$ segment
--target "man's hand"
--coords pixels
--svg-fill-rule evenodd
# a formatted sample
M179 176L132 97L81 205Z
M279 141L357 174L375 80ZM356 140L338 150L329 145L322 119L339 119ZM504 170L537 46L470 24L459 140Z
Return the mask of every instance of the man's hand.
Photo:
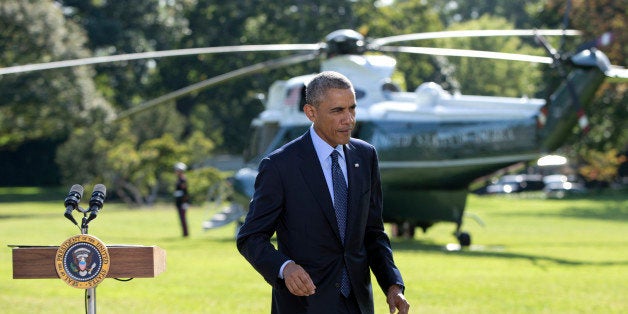
M285 267L283 271L284 280L287 287L291 293L297 296L308 296L314 294L316 288L311 279L308 273L299 265L293 262L289 262Z
M405 297L400 286L398 285L393 285L388 289L387 296L387 302L389 306L390 313L395 313L395 309L397 309L399 314L407 314L410 306Z

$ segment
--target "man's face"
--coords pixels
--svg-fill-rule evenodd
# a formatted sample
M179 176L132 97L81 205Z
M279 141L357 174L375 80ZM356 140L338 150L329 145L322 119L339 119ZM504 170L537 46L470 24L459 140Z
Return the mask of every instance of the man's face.
M314 124L314 128L318 135L326 142L333 147L335 147L340 144L348 144L353 129L355 125L355 113L356 103L355 96L351 89L329 89L324 100L318 107L308 104L303 108L307 116Z

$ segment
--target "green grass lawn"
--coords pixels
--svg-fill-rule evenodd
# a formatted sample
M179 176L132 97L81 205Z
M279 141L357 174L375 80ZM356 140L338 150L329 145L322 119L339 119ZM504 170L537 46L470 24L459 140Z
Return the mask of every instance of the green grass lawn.
M468 218L463 228L472 234L473 247L462 251L447 251L445 245L456 242L452 235L454 224L445 223L436 225L425 234L418 233L414 240L393 239L394 254L407 286L406 295L412 306L412 313L628 313L628 197L620 192L609 196L591 196L585 199L545 200L537 194L510 196L469 196L467 212L482 218L483 226ZM234 242L234 225L208 231L201 230L201 222L211 214L209 207L192 207L189 211L191 238L182 239L173 204L164 203L149 209L130 210L121 204L105 203L105 207L91 224L89 232L107 244L128 244L157 245L167 251L167 270L155 278L145 278L124 282L107 279L96 288L97 313L270 313L270 288L237 251ZM2 188L0 195L0 313L80 313L84 311L84 291L70 287L59 279L12 279L11 252L9 244L34 245L57 245L80 231L63 217L65 189L28 189ZM375 286L376 313L388 313L387 306L380 290Z

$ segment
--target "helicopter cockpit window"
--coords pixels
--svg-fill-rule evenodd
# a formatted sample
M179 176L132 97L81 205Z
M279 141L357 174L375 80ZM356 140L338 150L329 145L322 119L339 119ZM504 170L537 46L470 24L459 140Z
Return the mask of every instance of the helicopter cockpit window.
M253 127L253 133L248 146L244 154L244 160L249 161L256 157L262 155L267 149L267 148L272 142L279 129L278 123L267 123L260 126Z
M303 107L306 103L305 96L305 90L306 88L304 84L301 85L293 86L287 89L286 93L286 97L284 100L284 104L291 107L296 107L299 111L303 111Z
M280 127L278 123L274 122L272 123L265 123L262 125L254 127L254 132L250 144L245 151L244 158L245 162L250 162L254 161L258 162L267 154L301 135L305 133L309 127L309 124L305 125L300 125Z
M306 87L304 84L301 89L301 96L299 104L299 111L303 112L303 108L306 103Z
M363 90L359 89L355 89L356 100L358 100L365 97L366 96L366 92Z
M398 86L391 82L387 82L382 85L382 90L386 92L399 92L400 90L400 88Z
M309 127L309 124L307 125L289 126L285 128L283 135L279 143L278 147L283 145L293 140L302 135L306 132Z
M382 92L384 96L384 98L388 100L391 99L391 93L399 92L400 90L399 86L393 83L388 81L388 82L383 83L381 89L382 87Z

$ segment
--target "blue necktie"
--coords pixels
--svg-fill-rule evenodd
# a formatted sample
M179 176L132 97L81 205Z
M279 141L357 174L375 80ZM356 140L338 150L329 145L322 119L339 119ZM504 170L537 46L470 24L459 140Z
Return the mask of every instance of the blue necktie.
M347 209L348 189L341 169L338 160L339 152L335 150L331 153L332 163L331 170L332 174L332 181L334 193L334 207L340 234L341 240L344 244L345 235L347 220ZM340 291L345 297L348 297L350 292L350 284L346 268L343 267Z

